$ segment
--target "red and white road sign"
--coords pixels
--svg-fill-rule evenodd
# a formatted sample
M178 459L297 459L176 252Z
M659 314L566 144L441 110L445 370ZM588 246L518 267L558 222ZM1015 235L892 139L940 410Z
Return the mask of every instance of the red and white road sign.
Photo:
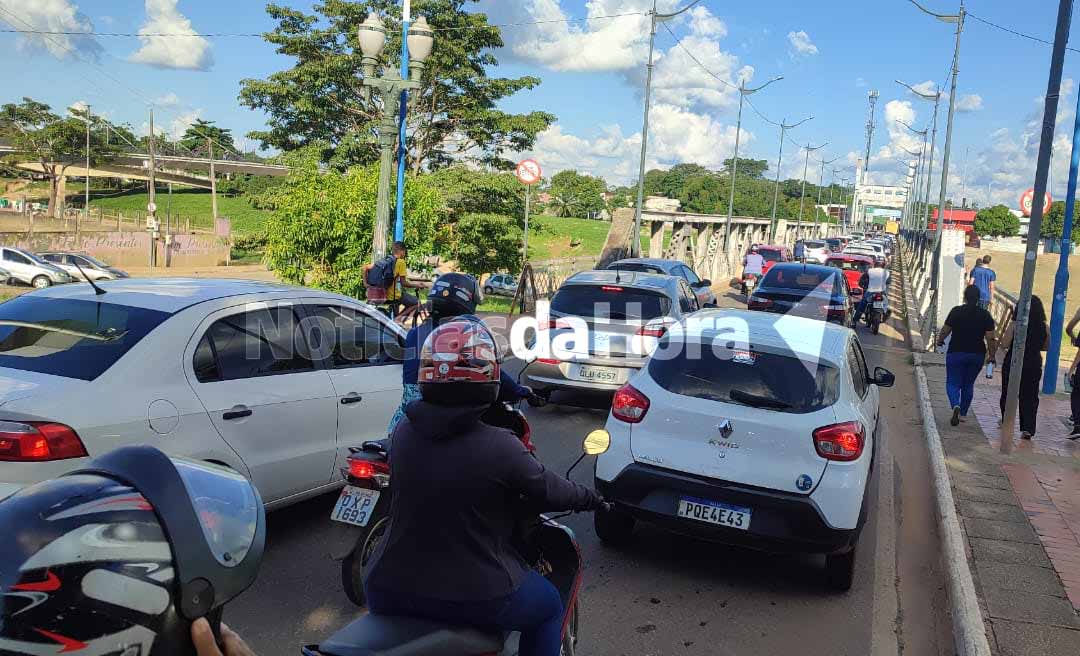
M1020 199L1020 209L1025 216L1031 216L1035 192L1033 188L1030 188L1023 193ZM1050 193L1046 192L1044 196L1044 214L1049 208L1052 201Z
M532 185L538 183L542 176L542 170L539 164L535 160L527 159L518 163L515 170L515 174L519 181L526 185Z

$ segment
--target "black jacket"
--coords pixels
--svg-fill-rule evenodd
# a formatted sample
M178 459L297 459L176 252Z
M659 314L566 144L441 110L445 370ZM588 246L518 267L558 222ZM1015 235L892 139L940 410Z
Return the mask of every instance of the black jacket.
M499 598L516 590L527 574L527 565L510 543L523 494L529 499L529 507L543 511L590 510L598 508L601 500L595 492L546 469L510 431L486 425L478 420L485 408L448 408L417 401L406 407L406 418L398 424L392 436L390 464L393 492L388 533L374 556L364 585L404 595L447 601L479 601Z

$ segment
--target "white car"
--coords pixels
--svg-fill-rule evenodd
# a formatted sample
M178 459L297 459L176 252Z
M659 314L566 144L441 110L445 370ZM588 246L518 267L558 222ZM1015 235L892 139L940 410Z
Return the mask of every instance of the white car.
M824 240L809 240L804 243L804 249L805 259L809 262L820 264L825 264L827 258L830 253L828 245Z
M63 252L44 252L39 254L40 258L67 272L75 280L84 280L88 277L95 281L120 279L130 277L127 273L115 267L109 265L85 253Z
M857 540L867 515L867 490L879 441L879 388L893 385L894 375L879 367L871 376L858 338L852 330L810 319L739 310L707 310L680 324L684 330L670 330L646 366L615 394L606 427L611 437L610 449L597 459L595 489L616 507L615 512L596 514L595 528L602 541L615 544L629 540L636 521L719 542L771 551L826 554L826 578L833 589L846 590L851 584ZM739 334L753 343L739 345Z
M124 445L149 444L172 454L225 465L252 479L269 509L340 487L348 449L385 436L387 424L400 402L404 331L374 309L351 298L303 288L250 281L164 278L106 281L98 284L107 292L99 297L89 285L71 285L33 292L0 304L0 499L25 486L85 465L88 459Z
M518 283L516 278L510 274L493 274L484 282L483 289L485 295L490 296L496 295L513 296L517 293L518 287Z
M32 253L18 248L8 247L0 247L0 266L10 274L9 281L17 281L28 284L40 289L56 284L72 283L72 276L57 266L43 260Z

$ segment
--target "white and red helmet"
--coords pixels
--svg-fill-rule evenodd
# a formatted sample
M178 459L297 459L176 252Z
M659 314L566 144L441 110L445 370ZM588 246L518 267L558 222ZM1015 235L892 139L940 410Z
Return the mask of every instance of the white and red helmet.
M484 405L493 403L498 397L500 378L499 350L493 335L483 323L475 320L458 319L439 326L432 331L421 349L418 382L423 399L430 403L455 406Z

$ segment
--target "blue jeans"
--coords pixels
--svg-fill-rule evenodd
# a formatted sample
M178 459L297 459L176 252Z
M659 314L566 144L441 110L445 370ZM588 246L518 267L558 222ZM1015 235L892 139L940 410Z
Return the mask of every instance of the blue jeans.
M507 596L486 601L446 601L426 599L371 587L366 589L369 611L380 614L412 616L455 624L474 626L484 629L520 632L519 656L559 656L564 608L558 591L552 583L535 571L530 571L520 586Z
M951 408L959 407L962 416L967 416L973 397L975 382L985 361L985 354L962 352L949 352L946 357L946 389Z

